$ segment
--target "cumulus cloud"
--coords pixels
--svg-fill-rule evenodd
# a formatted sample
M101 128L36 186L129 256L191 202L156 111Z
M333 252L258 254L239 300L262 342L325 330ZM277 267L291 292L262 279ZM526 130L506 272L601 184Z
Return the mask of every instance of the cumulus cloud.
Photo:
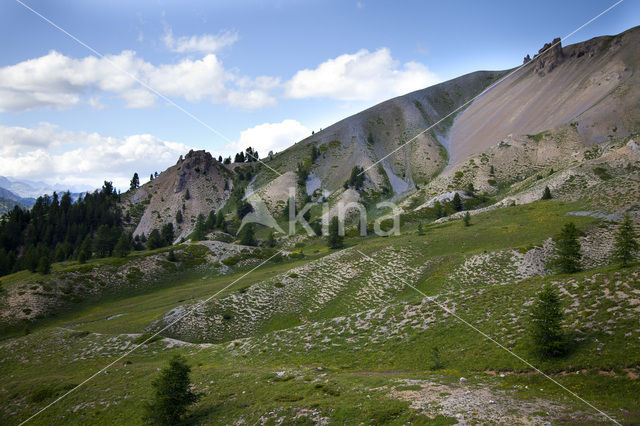
M82 102L101 107L94 98L86 96L96 90L113 93L120 97L128 108L144 108L154 106L158 97L149 87L166 96L181 97L190 102L207 100L213 103L226 103L244 108L257 108L276 104L269 92L279 80L268 77L251 78L226 70L220 60L213 54L208 54L201 59L186 59L174 64L153 65L136 56L135 51L124 51L117 55L110 55L100 58L91 56L80 59L71 58L52 50L48 55L0 68L0 111L19 111L37 108L51 108L60 109L72 107Z
M222 31L215 35L211 34L195 35L188 37L184 36L178 38L174 38L172 30L168 28L163 38L165 45L169 50L180 53L213 53L227 46L230 46L238 40L238 36L237 32L231 31Z
M105 136L95 133L67 131L48 123L43 123L33 128L0 126L0 139L3 143L0 147L0 175L21 179L43 181L50 184L84 185L98 188L104 180L111 180L119 189L126 189L133 172L138 172L143 179L154 171L161 171L174 164L180 155L185 154L191 148L181 143L165 141L148 134L133 135L122 138Z
M345 101L367 101L384 99L427 87L439 82L437 75L432 72L423 64L416 62L408 62L402 65L392 57L388 48L382 48L373 52L363 49L354 54L345 54L326 61L314 69L307 69L299 71L285 85L286 96L293 98L327 98Z
M261 157L265 157L269 151L278 152L290 146L311 134L311 130L295 120L290 119L286 119L279 123L265 123L252 127L241 132L238 141L233 143L230 147L236 151L243 150L250 146L257 150Z

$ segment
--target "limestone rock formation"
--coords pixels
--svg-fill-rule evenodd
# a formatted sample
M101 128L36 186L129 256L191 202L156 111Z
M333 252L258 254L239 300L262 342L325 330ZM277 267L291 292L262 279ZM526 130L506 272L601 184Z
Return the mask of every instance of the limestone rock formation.
M564 58L562 46L560 38L555 38L551 43L547 43L542 47L534 58L537 58L535 65L535 73L542 76L550 72L560 64Z

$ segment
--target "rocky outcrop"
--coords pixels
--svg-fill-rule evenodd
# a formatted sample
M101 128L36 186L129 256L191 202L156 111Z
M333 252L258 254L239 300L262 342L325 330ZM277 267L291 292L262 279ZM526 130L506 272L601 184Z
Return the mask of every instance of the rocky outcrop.
M207 214L222 207L229 197L233 172L229 170L209 153L203 150L191 151L184 157L180 157L176 164L163 172L156 178L132 192L127 193L123 198L122 209L132 219L128 224L133 230L133 236L142 235L148 236L153 229L159 229L167 223L173 223L176 239L178 240L189 235L194 228L198 214Z
M178 169L175 186L175 192L178 193L185 189L189 182L195 180L201 174L206 175L207 173L214 164L219 162L211 156L211 154L203 150L193 151L195 150L190 150L183 160L182 155L176 165Z
M547 43L542 47L534 58L534 59L538 58L535 64L535 73L542 76L550 72L560 64L564 57L560 38L555 38L551 43Z

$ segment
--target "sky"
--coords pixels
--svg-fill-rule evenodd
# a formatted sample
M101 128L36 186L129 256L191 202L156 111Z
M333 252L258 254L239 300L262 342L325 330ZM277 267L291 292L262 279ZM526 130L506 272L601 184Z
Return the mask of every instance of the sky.
M564 46L600 35L615 35L640 23L640 0L627 0L568 38L563 38L612 5L616 0L515 2L511 1L384 1L306 0L164 1L4 0L0 6L0 176L41 181L77 189L98 188L106 178L124 191L134 171L145 181L152 172L165 170L191 149L204 149L216 156L228 156L251 145L262 155L283 149L322 128L384 100L478 70L498 70L519 66L526 54L532 55L555 37L562 37Z

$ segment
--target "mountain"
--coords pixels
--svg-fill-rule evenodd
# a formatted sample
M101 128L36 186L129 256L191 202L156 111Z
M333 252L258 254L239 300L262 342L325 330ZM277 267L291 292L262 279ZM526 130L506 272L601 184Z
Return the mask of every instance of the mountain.
M534 134L568 123L577 128L579 146L588 147L608 141L612 136L627 137L640 124L640 74L638 70L640 54L640 27L636 27L615 36L604 36L564 47L558 45L535 59L534 63L519 70L483 71L473 73L386 101L324 129L265 161L285 176L277 179L287 179L285 172L295 170L296 165L308 158L312 145L316 145L323 154L311 167L311 178L320 181L314 186L330 191L338 191L356 165L367 169L365 187L371 194L386 190L397 194L409 191L432 180L448 167L458 164L471 155L482 152L506 137ZM460 110L400 149L401 145L461 106ZM276 175L265 168L255 183L259 187L271 181ZM367 168L384 158L375 168Z
M23 198L6 189L0 187L0 215L1 215L12 209L16 206L23 208L28 208L34 204L35 200L31 198Z
M640 117L639 60L640 26L615 36L605 36L563 47L558 40L544 46L529 64L520 69L475 72L389 100L342 120L272 156L263 158L247 186L238 180L237 164L221 165L205 151L193 151L153 181L126 196L125 211L130 211L134 235L145 234L171 221L182 239L193 230L197 216L223 207L234 184L241 184L255 208L263 200L273 214L281 214L289 197L289 188L295 188L299 204L307 196L319 201L320 190L328 192L330 202L388 198L405 199L404 206L428 204L432 198L473 185L479 192L495 194L501 185L524 179L539 169L568 167L567 159L591 147L605 144L614 138L624 138L637 130ZM362 191L342 188L356 166L366 170ZM300 164L307 168L308 176L304 186L297 185L296 170ZM175 216L179 209L186 216L183 223L176 223ZM191 200L185 200L186 188L191 188ZM319 154L312 161L311 152L314 147ZM245 162L242 167L256 166ZM422 132L436 123L430 131Z
M635 27L618 35L600 37L561 48L559 44L535 63L510 76L485 93L458 115L448 135L452 163L458 163L471 154L480 152L511 134L516 135L535 134L566 123L574 123L580 135L583 145L590 146L607 141L611 135L628 136L640 121L640 27Z
M232 178L233 172L213 158L209 152L191 150L184 158L180 157L177 163L163 172L154 179L138 188L123 195L123 208L132 219L131 224L134 236L143 235L148 236L153 229L158 229L166 223L173 223L177 239L185 237L193 231L198 214L208 215L210 211L220 209L229 197L233 185ZM177 222L176 217L179 210L183 216L182 222Z
M79 185L67 186L58 184L50 185L40 181L20 180L0 176L0 187L10 191L17 195L26 199L33 199L32 205L37 197L47 194L51 195L54 191L59 194L70 191L73 200L75 200L83 193L93 189L84 185Z

